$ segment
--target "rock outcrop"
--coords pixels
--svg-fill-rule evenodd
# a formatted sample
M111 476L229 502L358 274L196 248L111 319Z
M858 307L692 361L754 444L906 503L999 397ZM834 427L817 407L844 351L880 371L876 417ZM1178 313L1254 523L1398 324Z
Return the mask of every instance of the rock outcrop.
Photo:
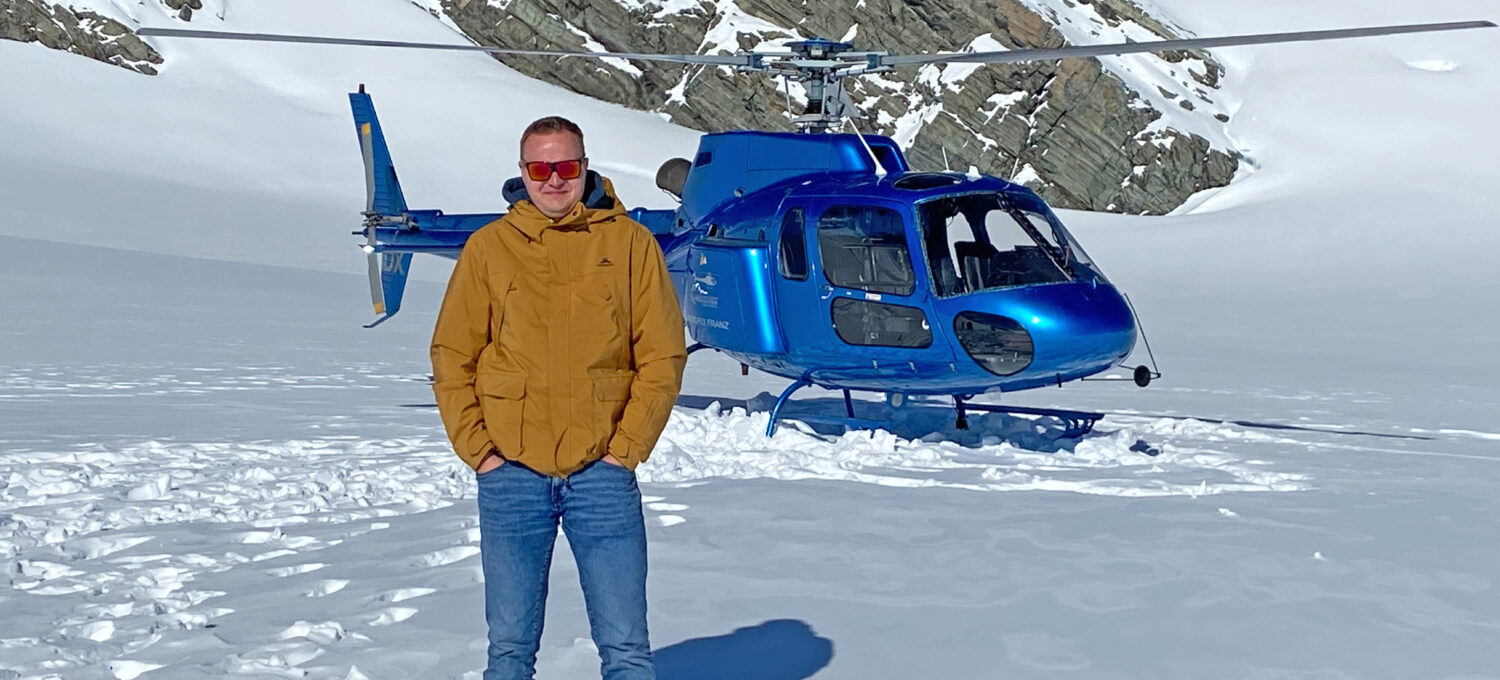
M849 81L848 94L863 114L860 128L895 136L917 168L970 167L1020 180L1060 207L1158 214L1172 210L1194 192L1229 183L1239 162L1231 150L1214 148L1207 139L1160 124L1164 114L1098 61L1089 59L1015 65L923 67ZM648 52L710 53L774 47L782 40L820 36L849 40L862 49L877 48L895 53L1059 47L1067 44L1056 24L1064 18L1044 15L1021 0L738 0L624 0L585 2L574 0L442 0L443 12L471 38L483 44L511 47ZM586 95L668 115L676 123L706 132L743 128L788 129L784 94L775 80L721 68L684 67L624 61L504 57L500 60L517 70ZM1177 53L1155 59L1184 76L1158 96L1190 112L1209 102L1223 69L1204 54ZM1128 0L1079 0L1101 26L1128 24L1164 38L1177 36ZM1215 114L1206 109L1196 114L1210 119Z
M38 42L51 48L73 53L149 75L158 73L154 67L163 63L161 55L119 22L90 11L75 11L59 4L49 4L40 0L0 0L0 38L24 42ZM200 0L189 0L195 5Z

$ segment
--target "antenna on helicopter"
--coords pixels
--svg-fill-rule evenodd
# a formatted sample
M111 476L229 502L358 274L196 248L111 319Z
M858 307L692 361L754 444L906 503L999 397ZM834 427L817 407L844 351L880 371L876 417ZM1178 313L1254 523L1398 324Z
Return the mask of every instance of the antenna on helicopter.
M877 180L882 179L886 176L887 172L882 165L880 160L872 150L864 136L853 122L851 118L846 118L845 122L848 127L852 129L860 141L863 148L870 158L872 162Z
M790 80L783 77L782 82L785 99L786 117L789 119L793 118L792 107L792 103L790 95Z

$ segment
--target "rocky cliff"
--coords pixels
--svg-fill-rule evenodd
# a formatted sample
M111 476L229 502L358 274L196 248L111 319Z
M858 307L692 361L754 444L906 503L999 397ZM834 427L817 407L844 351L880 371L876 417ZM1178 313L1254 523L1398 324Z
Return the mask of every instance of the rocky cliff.
M25 42L38 42L51 48L70 52L149 75L158 73L154 67L163 63L163 57L121 23L92 11L74 10L59 4L49 4L41 0L0 0L0 38ZM196 4L200 0L189 0Z
M1228 184L1238 164L1234 151L1164 120L1164 108L1220 126L1228 117L1211 100L1223 69L1203 53L1120 58L1112 71L1093 59L1005 66L931 66L858 79L848 89L861 112L860 128L896 137L916 167L982 170L1023 181L1058 206L1132 213L1164 213L1198 190ZM1068 44L1067 32L1104 43L1114 34L1137 40L1178 37L1128 0L824 0L436 0L432 2L477 43L514 47L707 53L774 47L787 39L826 37L853 41L857 48L899 53L1056 47ZM676 123L708 132L739 128L788 129L784 94L765 76L736 74L727 68L674 67L637 62L506 57L501 60L520 71L586 95L665 114ZM1132 79L1135 64L1155 74Z

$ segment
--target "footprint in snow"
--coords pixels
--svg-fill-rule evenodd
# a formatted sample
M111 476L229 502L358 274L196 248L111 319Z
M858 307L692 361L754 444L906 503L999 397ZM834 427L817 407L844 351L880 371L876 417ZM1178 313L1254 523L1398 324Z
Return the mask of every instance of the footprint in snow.
M437 592L435 588L415 587L413 588L406 588L389 591L378 595L375 599L380 602L389 603L396 603L425 596Z
M455 563L479 554L480 548L473 545L462 545L437 551L414 558L412 566L422 568L440 567Z
M283 578L315 571L326 567L328 565L321 563L313 562L271 569L267 570L267 575L277 578Z
M374 619L367 623L371 626L386 626L401 622L406 620L417 614L419 610L414 608L400 607L391 607L384 610Z
M323 597L337 592L345 588L351 582L343 579L326 579L318 582L308 591L304 593L304 597Z

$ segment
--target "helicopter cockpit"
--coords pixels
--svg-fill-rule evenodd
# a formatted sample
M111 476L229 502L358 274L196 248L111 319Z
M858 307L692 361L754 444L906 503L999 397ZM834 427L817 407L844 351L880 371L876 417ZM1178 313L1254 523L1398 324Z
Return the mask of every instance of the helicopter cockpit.
M1071 235L1041 203L1026 206L1024 197L992 191L944 195L918 203L915 208L935 295L946 297L1019 286L1076 281L1107 282Z

